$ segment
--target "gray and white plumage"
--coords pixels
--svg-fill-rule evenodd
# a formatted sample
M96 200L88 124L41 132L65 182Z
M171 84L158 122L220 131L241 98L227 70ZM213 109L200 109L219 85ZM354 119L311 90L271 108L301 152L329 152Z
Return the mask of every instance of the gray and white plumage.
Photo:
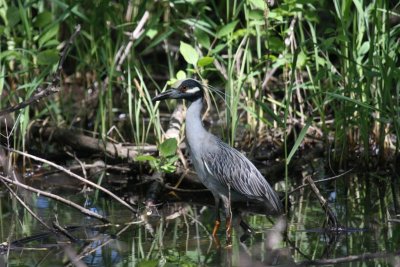
M219 138L206 131L201 120L201 114L203 106L203 87L198 81L191 79L176 82L171 89L157 96L152 100L157 101L170 98L189 100L191 103L187 111L186 120L186 136L190 151L190 155L197 174L201 181L213 194L218 208L219 204L219 199L223 201L226 211L231 207L228 201L235 202L244 202L251 203L253 201L265 203L265 213L268 215L277 215L283 213L282 205L275 191L252 163L241 153L220 140Z

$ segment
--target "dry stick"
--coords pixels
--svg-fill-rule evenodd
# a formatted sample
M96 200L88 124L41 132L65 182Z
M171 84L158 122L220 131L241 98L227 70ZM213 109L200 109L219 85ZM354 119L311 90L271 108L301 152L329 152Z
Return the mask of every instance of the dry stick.
M46 228L51 231L53 231L53 229L44 222L37 214L33 212L30 208L16 193L4 180L1 180L1 182L5 185L7 189L17 200L30 214Z
M338 228L339 226L336 216L331 209L328 203L319 191L319 190L312 179L309 175L305 177L306 179L309 183L313 192L314 192L318 199L323 209L326 213L328 216L329 222L332 224L333 228Z
M25 156L40 162L45 163L55 168L60 170L69 175L103 192L110 196L126 207L130 210L135 213L138 211L132 207L122 199L120 198L110 191L78 175L63 167L52 162L32 155L27 153L10 148L7 148L3 146L0 146L11 152L14 152L20 155Z
M322 179L314 181L315 184L337 179L343 176L344 176L354 170L354 168L351 168L351 169L345 172L338 175ZM297 191L303 188L308 186L310 184L304 184L302 185L301 185L289 192L288 195L292 194Z
M8 107L0 111L0 116L2 116L9 113L14 112L42 99L43 98L47 97L52 94L59 92L58 84L60 80L62 66L65 60L68 53L70 47L81 30L81 26L78 24L75 28L75 32L71 36L65 46L61 53L61 56L56 71L53 75L51 83L43 90L37 89L38 92L28 99L22 102L10 107Z
M61 233L65 236L72 242L76 243L79 240L73 236L73 235L68 232L68 230L62 227L57 223L59 222L53 221L53 227L58 230L59 233Z
M109 235L103 243L100 243L100 245L93 247L93 242L88 245L86 250L85 250L78 255L75 256L77 257L73 260L80 260L96 251L97 251L108 244L112 241L113 241L128 229L132 225L137 223L135 222L136 223L132 223L126 224L126 226L116 233L114 238L111 238ZM65 266L73 266L73 262L70 263ZM87 249L90 249L89 252ZM141 223L141 221L138 222Z
M144 31L143 29L144 25L147 21L149 17L149 13L150 12L146 11L145 12L135 29L131 34L130 32L130 40L126 46L121 56L117 55L116 60L118 63L116 67L116 70L119 71L121 70L121 66L125 60L128 55L130 50L132 46L134 41L140 37Z
M342 263L362 260L363 261L371 259L390 257L392 257L395 255L400 255L400 251L396 251L392 253L388 252L365 253L364 253L360 255L352 255L344 257L337 258L331 259L327 259L313 260L301 262L300 261L299 266L321 265L332 265Z
M38 135L46 139L50 139L62 144L71 146L71 147L76 149L87 150L96 153L102 153L109 157L124 159L131 159L136 157L138 153L137 151L141 150L141 148L137 146L126 146L121 143L116 144L111 142L105 142L105 141L78 133L76 133L68 129L59 128L55 127L47 127L43 128L37 127L33 127L31 131L33 134ZM144 146L143 150L146 150Z
M163 186L167 189L172 190L177 192L190 193L195 193L206 192L210 192L210 190L206 189L185 189L177 188L176 186L172 186L168 183L167 183Z
M38 195L42 195L44 196L58 201L69 206L78 210L84 214L91 217L95 218L107 223L109 222L107 219L100 215L80 206L73 202L54 194L44 191L35 188L27 185L15 180L10 179L1 175L0 174L0 179L3 181L13 184L26 190L37 193Z

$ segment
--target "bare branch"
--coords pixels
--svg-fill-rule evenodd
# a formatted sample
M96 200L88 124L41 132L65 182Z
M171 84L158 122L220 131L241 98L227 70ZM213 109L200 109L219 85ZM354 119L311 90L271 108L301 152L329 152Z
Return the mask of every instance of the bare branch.
M86 184L87 184L107 194L127 208L136 214L137 210L136 209L132 207L122 199L110 191L101 186L98 185L80 176L61 166L52 162L38 157L27 153L10 148L7 148L3 146L0 146L7 150L32 159L40 162L45 163L53 167L62 171L70 176L75 178Z
M84 214L91 217L98 219L104 222L109 222L107 219L100 215L80 206L73 202L54 194L44 191L37 189L22 183L16 180L13 180L4 176L0 175L0 179L5 182L13 184L24 189L44 196L58 201L69 206L78 210Z

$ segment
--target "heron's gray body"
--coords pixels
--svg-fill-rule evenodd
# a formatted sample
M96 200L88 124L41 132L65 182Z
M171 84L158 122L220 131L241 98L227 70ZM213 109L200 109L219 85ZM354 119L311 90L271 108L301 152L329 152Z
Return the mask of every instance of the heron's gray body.
M201 118L201 113L203 105L203 98L200 98L191 103L187 111L186 120L186 136L190 151L191 158L196 171L202 183L211 191L215 198L218 204L221 198L226 208L229 200L233 202L247 202L250 204L254 201L265 203L265 213L272 215L282 213L282 205L276 193L254 165L242 154L235 149L227 145L218 138L207 131L203 126Z

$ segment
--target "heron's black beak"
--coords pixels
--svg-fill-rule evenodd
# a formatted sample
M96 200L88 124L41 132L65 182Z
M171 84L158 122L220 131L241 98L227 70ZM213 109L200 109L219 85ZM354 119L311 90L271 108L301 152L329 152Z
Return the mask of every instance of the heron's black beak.
M156 96L151 100L154 102L159 101L172 98L176 98L179 92L175 89L169 89L171 90L166 90L166 91Z

